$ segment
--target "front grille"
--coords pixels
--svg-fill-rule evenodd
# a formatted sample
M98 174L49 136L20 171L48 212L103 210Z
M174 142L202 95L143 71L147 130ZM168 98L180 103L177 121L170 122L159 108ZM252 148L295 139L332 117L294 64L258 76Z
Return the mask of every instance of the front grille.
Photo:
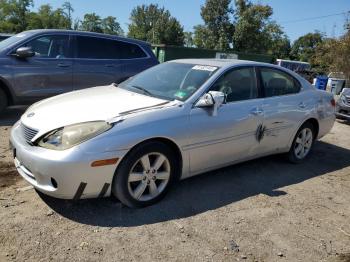
M347 104L350 104L350 96L345 96L345 97Z
M28 127L21 123L21 128L23 136L25 139L27 143L31 143L31 140L37 135L38 131L34 129Z

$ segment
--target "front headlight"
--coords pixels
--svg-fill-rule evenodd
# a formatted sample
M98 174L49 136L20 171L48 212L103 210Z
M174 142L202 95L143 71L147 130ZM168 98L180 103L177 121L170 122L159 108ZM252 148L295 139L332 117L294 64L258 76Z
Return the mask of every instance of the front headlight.
M96 121L94 122L89 122L72 125L57 129L49 133L42 138L39 142L39 146L50 149L57 150L65 150L70 148L81 143L90 139L108 130L113 126L103 121Z
M342 94L340 98L343 104L347 104L346 97Z

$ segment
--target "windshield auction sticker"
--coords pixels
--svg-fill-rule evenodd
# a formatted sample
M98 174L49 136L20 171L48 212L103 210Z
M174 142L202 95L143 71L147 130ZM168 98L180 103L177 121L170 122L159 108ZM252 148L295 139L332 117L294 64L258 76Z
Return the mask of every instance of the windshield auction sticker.
M212 72L216 70L217 68L218 67L210 66L197 65L193 67L192 70L196 70L207 71Z

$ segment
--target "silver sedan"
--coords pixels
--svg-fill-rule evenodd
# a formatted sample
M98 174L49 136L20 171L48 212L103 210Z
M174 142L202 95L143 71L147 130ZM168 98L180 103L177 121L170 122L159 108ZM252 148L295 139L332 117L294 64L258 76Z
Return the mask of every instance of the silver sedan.
M335 118L335 102L331 94L316 89L305 80L293 72L274 65L236 60L193 59L172 61L153 67L122 83L63 94L37 103L30 107L12 129L11 136L15 165L20 175L38 190L53 197L71 199L102 197L113 195L129 207L143 207L159 201L176 181L208 171L251 159L284 152L292 163L302 162L309 155L315 140L327 134L333 126Z

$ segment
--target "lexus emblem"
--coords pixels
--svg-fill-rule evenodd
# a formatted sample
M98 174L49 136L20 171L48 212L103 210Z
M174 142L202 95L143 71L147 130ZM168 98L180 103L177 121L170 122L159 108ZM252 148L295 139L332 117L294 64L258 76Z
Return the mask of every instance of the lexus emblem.
M36 114L33 112L30 113L26 116L29 118L34 116Z

